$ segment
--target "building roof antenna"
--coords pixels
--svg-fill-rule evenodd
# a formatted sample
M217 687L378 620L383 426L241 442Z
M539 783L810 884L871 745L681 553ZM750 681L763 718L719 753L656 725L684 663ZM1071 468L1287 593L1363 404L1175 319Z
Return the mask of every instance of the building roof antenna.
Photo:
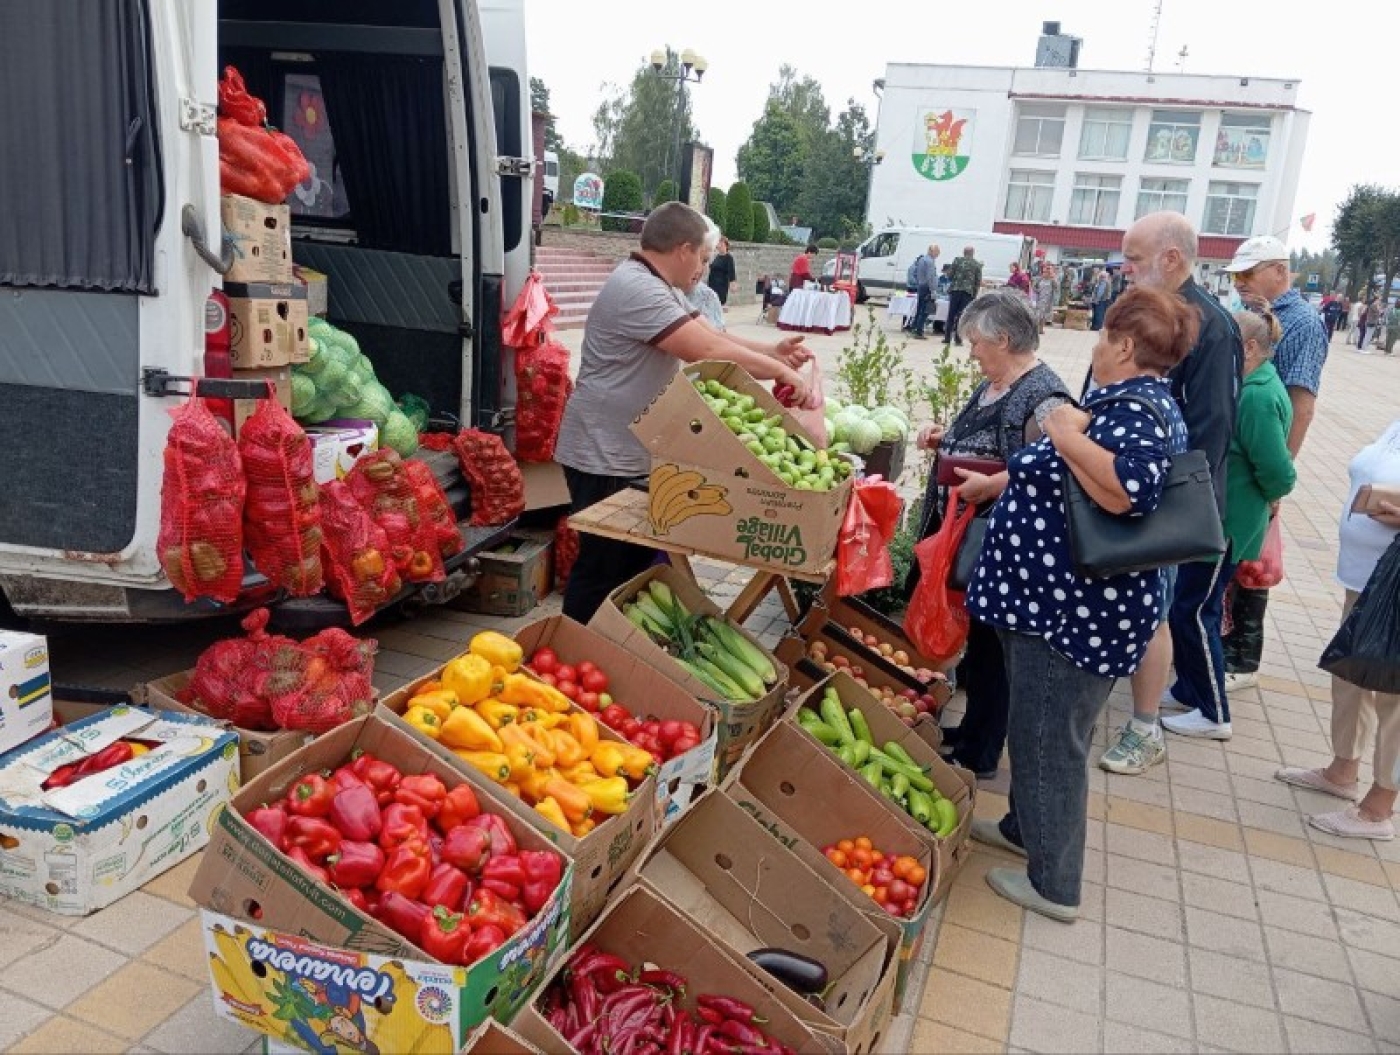
M1186 62L1188 55L1188 46L1184 43L1177 54L1177 65L1179 73L1184 73Z
M1149 43L1146 62L1146 73L1152 73L1154 65L1164 0L1156 0L1153 11L1149 33Z

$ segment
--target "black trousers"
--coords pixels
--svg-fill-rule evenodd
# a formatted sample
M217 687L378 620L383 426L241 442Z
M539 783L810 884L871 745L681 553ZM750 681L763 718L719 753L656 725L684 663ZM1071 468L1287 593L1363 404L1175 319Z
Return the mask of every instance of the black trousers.
M958 323L963 311L973 299L973 294L960 291L954 291L949 293L949 308L948 315L945 325L945 345L955 339L961 344L961 339L957 332Z
M566 585L563 607L564 614L585 625L596 612L610 592L647 569L656 558L656 551L650 548L580 532L578 555ZM565 467L565 476L570 495L570 510L575 514L625 489L633 478L596 475Z
M1010 691L1003 649L997 630L971 618L965 655L959 666L958 682L966 691L966 708L954 749L959 762L977 773L997 769L1007 739L1010 702Z

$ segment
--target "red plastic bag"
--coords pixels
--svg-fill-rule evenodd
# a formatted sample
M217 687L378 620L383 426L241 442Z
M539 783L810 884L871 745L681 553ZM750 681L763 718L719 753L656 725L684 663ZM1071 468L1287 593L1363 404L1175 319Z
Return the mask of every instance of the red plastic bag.
M806 365L809 391L808 406L797 405L795 398L795 390L790 386L776 382L773 389L774 397L780 402L819 448L828 446L828 438L824 408L824 397L821 371L814 358Z
M430 525L441 556L445 558L461 552L465 547L465 541L460 533L454 513L440 484L427 464L415 459L407 459L404 466L417 498L420 517Z
M1240 562L1233 577L1237 583L1247 589L1266 590L1280 585L1285 577L1284 570L1283 549L1278 517L1272 517L1267 528L1260 555L1257 560Z
M237 194L270 204L280 204L297 185L310 178L310 166L297 144L289 137L266 126L266 110L261 101L248 94L242 78L236 68L227 66L220 84L221 113L217 122L219 146L221 187L223 192Z
M546 289L541 274L532 269L514 303L502 319L502 342L512 348L525 349L545 340L553 328L552 319L559 311Z
M460 431L453 443L460 465L471 487L471 525L480 526L504 524L519 516L525 507L523 479L518 465L508 452L499 436L478 430L469 429Z
M360 640L338 628L328 628L298 646L303 662L286 691L275 693L270 701L273 718L280 728L321 733L369 712L373 705L373 659L378 643L371 639Z
M237 446L203 401L192 397L186 404L171 411L174 422L169 431L164 452L164 472L161 495L161 516L157 544L162 567L171 584L190 602L202 597L232 604L240 594L243 577L243 512L246 484Z
M956 514L946 516L938 532L917 544L914 552L920 568L921 576L905 616L904 629L917 649L940 664L950 661L960 654L966 642L969 623L963 594L949 589L947 582L960 542L976 512L974 505L963 503Z
M383 448L358 460L345 479L354 497L386 534L393 563L400 576L407 582L442 582L446 576L438 543L433 527L421 515L415 489L404 467L404 461L393 449Z
M260 128L267 124L267 110L263 102L249 93L241 73L234 66L226 66L218 87L219 115L245 125Z
M342 481L334 481L322 486L320 503L324 538L322 552L329 592L346 603L353 625L359 625L374 615L378 608L397 595L402 587L402 581L394 565L387 537L384 531L356 501L348 485Z
M837 591L840 596L848 596L887 586L893 581L893 567L888 547L897 529L902 502L894 486L880 478L856 481L838 540L837 561Z
M517 386L516 431L516 456L522 462L549 462L553 460L555 445L567 402L574 388L569 374L570 352L558 342L550 341L537 346L518 350L514 361Z
M579 553L579 540L578 533L568 525L568 516L563 516L558 521L555 529L554 568L557 587L561 593Z
M314 478L311 443L302 429L275 399L264 399L239 431L238 446L248 484L244 515L244 537L254 565L270 582L297 597L311 596L321 591L324 580L320 552L323 539L318 486Z

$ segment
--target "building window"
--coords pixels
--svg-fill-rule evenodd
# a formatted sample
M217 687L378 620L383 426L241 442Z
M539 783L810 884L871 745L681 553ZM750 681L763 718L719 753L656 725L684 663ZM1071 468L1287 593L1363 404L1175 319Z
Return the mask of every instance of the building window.
M1054 173L1028 170L1012 170L1009 175L1005 212L1005 219L1042 223L1049 221L1054 185Z
M1184 111L1153 110L1145 154L1145 161L1155 163L1194 163L1201 124L1200 112Z
M1258 193L1258 185L1245 183L1210 182L1202 231L1209 234L1248 237L1253 229L1254 212Z
M1185 214L1189 184L1188 180L1150 178L1142 178L1140 185L1136 208L1135 218L1141 218L1147 214L1159 211L1172 211Z
M1085 112L1078 158L1088 160L1127 161L1133 116L1131 109L1088 108Z
M1070 209L1070 223L1101 227L1113 227L1116 223L1119 203L1121 177L1090 174L1076 174Z
M1217 136L1213 162L1214 166L1259 169L1264 167L1267 159L1271 129L1270 118L1266 115L1240 114L1223 114Z
M1062 105L1044 105L1033 104L1019 107L1013 153L1019 156L1060 157L1064 128L1066 107Z

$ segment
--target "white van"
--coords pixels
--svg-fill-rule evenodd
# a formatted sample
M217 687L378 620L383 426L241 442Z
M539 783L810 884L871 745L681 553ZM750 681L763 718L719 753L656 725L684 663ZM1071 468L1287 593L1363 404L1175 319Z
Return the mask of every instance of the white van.
M859 255L858 277L866 295L886 296L905 292L909 266L934 243L940 247L939 268L950 263L970 245L974 248L976 258L983 263L983 279L985 283L1002 284L1010 277L1010 263L1016 262L1024 269L1030 267L1037 241L1028 236L927 228L887 228L876 232L856 249Z
M557 152L546 150L544 154L543 191L543 211L547 213L552 205L558 198L559 184L559 164Z
M205 327L225 320L217 296L228 259L221 247L216 85L223 66L233 64L314 166L312 178L289 195L295 261L328 275L329 322L355 335L390 392L425 397L434 416L494 429L509 423L499 322L529 270L529 178L532 173L522 0L341 0L111 0L92 12L82 0L15 0L0 8L0 31L12 61L0 74L8 104L0 115L0 183L13 197L0 206L0 441L0 592L19 614L50 619L121 621L179 619L228 611L208 602L186 605L163 576L156 550L168 413L188 398L190 379L224 375ZM462 517L467 494L453 457L425 455ZM242 396L250 382L233 380L202 387L204 395ZM464 554L436 596L445 600L463 581ZM270 599L255 572L245 583L245 603ZM513 46L488 49L482 23Z

